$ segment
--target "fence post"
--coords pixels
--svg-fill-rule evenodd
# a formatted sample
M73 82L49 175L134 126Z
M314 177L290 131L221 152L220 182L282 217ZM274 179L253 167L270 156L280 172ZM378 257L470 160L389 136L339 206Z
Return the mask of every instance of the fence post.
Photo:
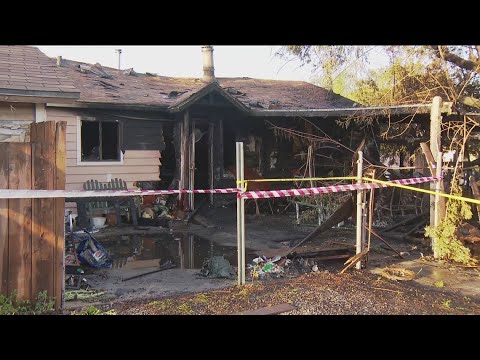
M238 271L238 285L242 285L245 284L245 227L244 208L244 204L245 198L237 198L237 249ZM243 191L244 185L244 159L243 142L236 142L236 166L237 188Z
M442 117L441 115L442 99L439 95L433 98L430 116L430 149L431 153L434 158L441 149L441 131ZM435 196L430 194L430 224L432 227L435 223ZM435 183L430 183L430 190L435 191L436 187ZM433 161L436 161L435 157L434 159Z
M435 184L435 190L436 192L434 204L434 227L438 226L440 222L440 203L441 197L440 199L441 185L441 181L440 177L442 176L442 152L438 152L436 162L436 174L437 180ZM436 245L436 239L432 237L432 249L434 254L434 258L438 260L438 251Z
M363 204L362 198L363 198L363 190L357 190L357 197L356 220L356 254L361 253L362 249L362 239L363 231L362 227L363 223L363 218L362 214ZM357 184L360 185L362 184L363 160L363 152L358 150L357 171ZM361 269L361 261L359 260L356 264L356 269Z

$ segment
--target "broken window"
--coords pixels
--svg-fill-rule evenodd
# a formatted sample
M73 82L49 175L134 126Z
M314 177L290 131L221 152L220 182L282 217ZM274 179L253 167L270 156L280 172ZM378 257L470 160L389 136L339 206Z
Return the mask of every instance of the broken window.
M81 120L81 161L120 161L120 123L117 121L102 121Z

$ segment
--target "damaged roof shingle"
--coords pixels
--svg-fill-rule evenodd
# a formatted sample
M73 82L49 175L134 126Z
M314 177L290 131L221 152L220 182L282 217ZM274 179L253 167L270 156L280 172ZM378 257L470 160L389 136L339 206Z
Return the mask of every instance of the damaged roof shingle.
M98 64L90 64L64 59L61 67L56 66L55 59L48 58L36 48L24 46L0 47L0 89L5 79L2 75L15 67L7 62L2 64L2 50L15 48L17 52L24 53L23 66L26 70L28 64L32 63L27 73L22 72L20 82L11 77L6 80L12 86L17 86L24 90L27 86L49 86L67 91L80 91L79 102L96 104L142 105L173 109L178 105L197 99L196 93L210 85L201 79L195 78L176 78L161 76L150 73L143 74L134 72L133 69L121 70L102 66ZM277 109L294 110L345 108L356 106L354 102L339 95L325 89L303 81L288 81L255 79L247 77L237 78L218 78L218 85L224 90L225 94L247 109L258 110ZM46 70L41 70L39 83L35 82L40 71L34 71L39 65L44 66ZM38 66L34 60L38 58L42 58ZM31 57L33 61L25 61Z
M7 95L15 95L42 96L77 99L79 95L79 92L74 83L55 63L38 49L30 46L2 46L0 48L0 94Z
M99 64L94 65L68 60L64 60L63 68L74 81L77 87L81 90L80 101L91 103L110 103L144 105L150 105L168 108L184 101L209 84L201 79L195 78L177 78L161 76L151 73L144 74L133 72L133 69L121 70L105 67L101 67L102 72L111 76L108 81L109 86L115 87L117 97L113 99L105 94L105 85L92 79L93 72L86 75L72 69L84 65L99 70ZM247 77L237 78L217 78L219 85L231 96L236 99L248 108L257 109L283 109L287 110L341 108L354 106L354 102L339 95L317 86L303 81L290 81L255 79Z

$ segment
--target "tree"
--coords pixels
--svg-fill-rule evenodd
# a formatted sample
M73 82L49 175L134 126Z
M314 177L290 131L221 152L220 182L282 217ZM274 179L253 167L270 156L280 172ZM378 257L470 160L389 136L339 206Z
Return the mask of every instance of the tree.
M375 69L368 68L369 54L374 47L358 46L284 46L279 53L280 56L293 56L299 58L303 64L312 64L319 77L320 84L334 91L339 90L340 94L367 106L429 103L434 96L439 95L445 100L453 103L453 110L459 114L457 120L445 123L442 132L444 138L448 140L449 144L444 144L443 150L455 150L457 155L451 176L450 194L462 195L463 164L476 165L480 164L477 141L470 135L479 127L478 116L470 116L470 112L480 113L480 46L431 46L384 46L379 49L391 60L388 65ZM469 264L476 262L457 237L459 227L463 221L471 218L471 210L469 204L457 200L449 199L447 203L447 215L437 227L427 227L426 234L436 239L435 249L441 258ZM413 115L409 121L388 122L388 130L383 133L384 137L389 138L400 136L405 139L407 131L412 132L418 131L412 122ZM352 120L367 125L372 125L375 119L367 117L345 119L339 123L348 126ZM352 80L353 86L344 86L342 77L347 72ZM403 150L387 143L390 154ZM470 161L470 155L476 156L478 160ZM336 82L340 78L340 87Z
M320 75L320 85L334 90L336 80L346 72L352 77L368 86L362 90L373 91L376 87L371 83L372 75L368 70L372 50L379 51L390 59L390 69L396 81L391 89L392 93L398 96L383 96L383 102L376 105L385 105L409 103L414 99L421 100L421 96L435 92L454 104L454 109L461 114L467 113L473 109L480 109L480 46L386 46L331 46L296 45L282 47L277 54L282 57L293 56L299 59L304 64L313 65L314 71ZM423 90L419 96L418 86L412 86L415 82L424 81ZM403 87L403 97L399 97L396 93L398 86Z

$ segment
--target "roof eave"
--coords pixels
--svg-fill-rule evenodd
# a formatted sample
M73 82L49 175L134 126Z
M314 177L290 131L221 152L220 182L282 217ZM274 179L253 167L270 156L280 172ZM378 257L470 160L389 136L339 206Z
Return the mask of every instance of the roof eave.
M52 101L52 102L47 103L47 107L66 107L70 108L107 109L137 110L146 111L159 111L168 112L168 106L153 105L143 104L136 104L114 103L97 102L77 101L71 104L67 104L57 103Z
M49 100L53 100L59 102L68 103L72 103L79 99L80 95L80 92L60 91L36 90L18 89L4 88L0 88L0 100L3 101L30 102L28 103L40 103L45 102Z
M290 110L284 109L267 110L253 109L251 111L251 116L266 117L292 117L296 116L309 117L335 117L358 116L398 115L405 115L426 114L430 113L431 104L416 104L412 105L383 106L373 107L345 108L315 109ZM444 102L440 112L450 114L452 103L448 102Z

